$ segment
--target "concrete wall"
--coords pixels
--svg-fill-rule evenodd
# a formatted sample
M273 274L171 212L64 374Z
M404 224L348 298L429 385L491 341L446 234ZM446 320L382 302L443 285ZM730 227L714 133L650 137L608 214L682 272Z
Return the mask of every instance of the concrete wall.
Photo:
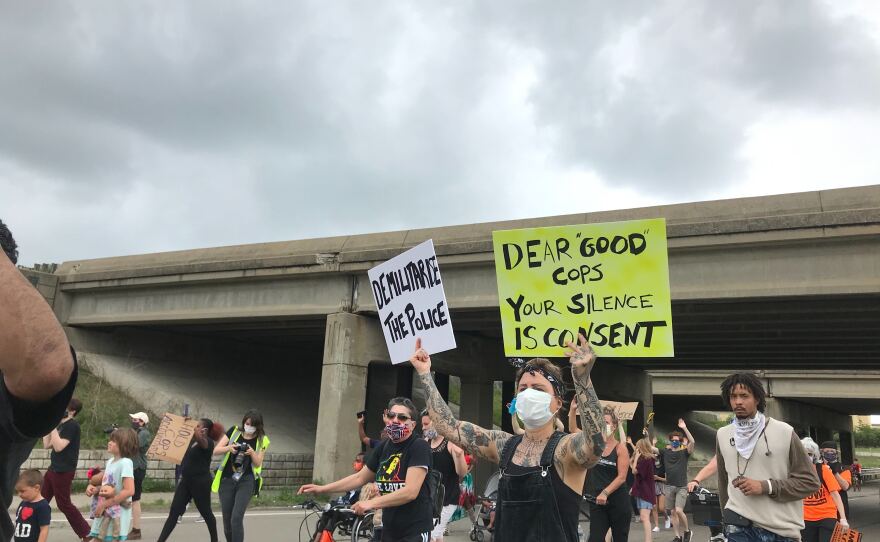
M321 377L320 345L297 348L275 348L270 346L136 328L116 330L86 330L67 328L68 336L78 353L81 364L116 388L122 389L154 412L182 412L184 403L189 403L192 416L208 416L227 427L238 424L246 411L254 407L263 413L266 431L272 442L270 450L278 452L312 453L314 449Z
M30 281L48 303L50 306L54 306L59 277L48 271L51 267L43 267L45 270L19 267L20 272Z
M313 454L277 453L267 453L264 463L264 487L273 488L292 488L310 482L313 465ZM81 450L76 475L76 480L85 480L87 471L91 467L99 465L103 467L108 457L106 450ZM174 482L175 467L173 464L150 460L148 464L147 478L154 480ZM34 468L45 472L49 465L50 450L35 449L21 469ZM218 466L220 458L214 460L214 467Z

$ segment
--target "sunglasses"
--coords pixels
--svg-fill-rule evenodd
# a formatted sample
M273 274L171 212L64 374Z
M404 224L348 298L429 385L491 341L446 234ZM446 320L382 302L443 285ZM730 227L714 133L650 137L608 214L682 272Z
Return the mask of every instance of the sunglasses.
M390 411L385 411L385 415L387 418L392 420L396 419L401 422L406 422L413 419L413 418L403 413L397 413Z

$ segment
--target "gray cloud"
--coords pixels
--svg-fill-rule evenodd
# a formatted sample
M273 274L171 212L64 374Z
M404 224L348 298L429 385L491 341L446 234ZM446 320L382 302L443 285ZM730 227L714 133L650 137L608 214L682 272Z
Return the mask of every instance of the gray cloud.
M877 46L864 19L832 16L822 3L802 3L782 9L770 4L722 4L569 2L565 3L503 2L441 5L288 3L272 5L228 3L124 4L110 1L86 4L4 2L0 31L0 183L0 210L31 244L34 260L51 260L512 218L511 211L531 213L516 191L522 183L546 185L547 198L558 197L559 179L572 169L594 174L608 186L631 188L661 201L710 196L736 184L746 167L740 152L750 125L776 109L876 108L878 99Z

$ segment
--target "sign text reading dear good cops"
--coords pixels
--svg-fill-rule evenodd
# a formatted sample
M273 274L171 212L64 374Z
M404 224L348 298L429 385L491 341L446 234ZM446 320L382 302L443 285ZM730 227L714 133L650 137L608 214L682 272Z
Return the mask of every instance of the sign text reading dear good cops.
M576 341L578 333L583 333L601 356L630 357L670 357L674 355L669 284L665 219L651 219L622 222L500 231L493 232L495 261L506 356L562 356L567 341Z

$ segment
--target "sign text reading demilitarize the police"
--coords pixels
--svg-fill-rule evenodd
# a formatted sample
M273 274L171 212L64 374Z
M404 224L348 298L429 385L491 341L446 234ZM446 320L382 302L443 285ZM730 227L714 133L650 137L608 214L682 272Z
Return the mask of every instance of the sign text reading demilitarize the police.
M421 338L423 347L431 354L453 349L456 345L442 281L432 240L429 240L369 270L369 279L392 362L399 363L407 361L413 353L416 337Z
M600 356L627 357L669 357L674 356L665 219L652 219L609 223L499 231L493 232L495 261L506 356L537 356L562 357L567 341L577 342L578 332L586 337Z

